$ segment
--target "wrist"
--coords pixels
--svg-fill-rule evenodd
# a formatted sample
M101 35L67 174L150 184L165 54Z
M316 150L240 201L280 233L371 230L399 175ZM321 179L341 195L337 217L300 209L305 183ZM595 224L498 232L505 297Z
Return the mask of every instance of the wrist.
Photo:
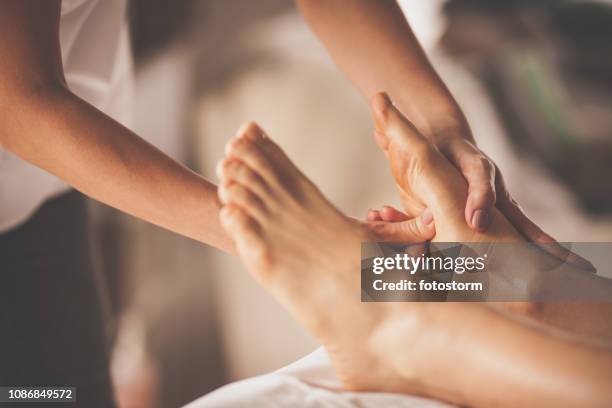
M466 140L475 145L475 142L469 125L464 117L446 117L444 118L436 118L431 127L431 134L427 137L437 146L446 144L458 139Z
M421 133L436 145L440 145L458 138L467 140L474 144L472 132L465 116L461 110L452 99L445 97L440 100L425 98L428 102L424 105L416 106L409 100L404 100L400 97L396 102L397 106ZM422 108L427 105L427 109Z

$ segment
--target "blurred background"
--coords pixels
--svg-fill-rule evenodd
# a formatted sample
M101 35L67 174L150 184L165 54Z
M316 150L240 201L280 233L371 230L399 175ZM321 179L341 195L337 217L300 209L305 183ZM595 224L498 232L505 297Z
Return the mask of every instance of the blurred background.
M398 203L386 162L374 143L367 105L334 66L289 0L131 0L130 15L136 72L134 130L164 151L211 179L225 143L245 120L257 120L334 203L350 215L363 217L369 208ZM612 241L612 1L402 0L401 5L433 63L465 111L480 147L498 164L513 195L535 221L560 241ZM101 272L107 283L116 338L113 362L113 375L121 407L176 408L228 382L275 370L313 351L318 345L248 275L236 259L92 202L92 214Z

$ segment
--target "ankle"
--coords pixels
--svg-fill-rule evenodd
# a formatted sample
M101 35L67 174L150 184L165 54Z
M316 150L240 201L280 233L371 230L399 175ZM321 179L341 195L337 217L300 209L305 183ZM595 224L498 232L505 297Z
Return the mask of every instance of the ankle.
M384 320L379 323L370 336L368 345L372 353L378 357L385 364L408 382L421 381L428 370L421 370L427 366L426 357L428 346L424 334L427 333L426 327L429 319L429 306L425 303L401 305L393 309Z

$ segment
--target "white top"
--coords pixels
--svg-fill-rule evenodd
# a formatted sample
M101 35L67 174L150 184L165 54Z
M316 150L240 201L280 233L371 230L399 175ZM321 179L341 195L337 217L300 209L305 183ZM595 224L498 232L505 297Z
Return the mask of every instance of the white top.
M78 96L123 124L129 125L132 85L132 65L126 17L126 0L63 0L60 23L60 44L65 75L69 88ZM26 221L46 199L68 190L68 186L50 174L24 161L5 150L0 149L0 233L13 228Z

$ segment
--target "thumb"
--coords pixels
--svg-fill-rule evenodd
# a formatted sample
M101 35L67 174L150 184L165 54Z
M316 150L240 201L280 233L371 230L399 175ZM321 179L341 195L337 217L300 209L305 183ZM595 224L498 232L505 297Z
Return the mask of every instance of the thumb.
M397 222L375 221L371 221L366 224L369 229L380 242L401 243L405 244L420 243L431 240L435 234L435 226L429 210L425 210L421 216L409 219L405 221Z

